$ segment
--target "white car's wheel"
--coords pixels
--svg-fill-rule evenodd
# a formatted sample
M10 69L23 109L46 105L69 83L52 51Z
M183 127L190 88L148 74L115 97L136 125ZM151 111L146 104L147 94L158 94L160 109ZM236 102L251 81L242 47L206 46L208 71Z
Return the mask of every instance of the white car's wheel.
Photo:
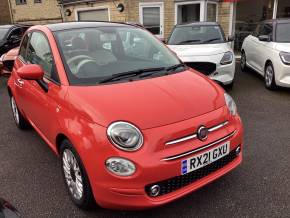
M241 66L241 70L244 72L248 70L247 64L247 60L246 55L244 51L242 51L240 64Z
M273 90L277 88L277 86L275 80L275 73L273 65L270 63L266 66L265 70L265 74L264 77L266 89L267 88L271 90Z

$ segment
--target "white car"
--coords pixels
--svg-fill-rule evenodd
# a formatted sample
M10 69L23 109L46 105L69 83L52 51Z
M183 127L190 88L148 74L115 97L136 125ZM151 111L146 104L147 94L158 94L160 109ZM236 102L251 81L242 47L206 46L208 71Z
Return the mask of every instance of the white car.
M214 22L196 22L198 23L193 23L175 26L168 40L167 44L170 49L175 52L182 61L190 67L206 75L213 80L228 86L232 86L234 81L235 71L235 60L233 51L230 42L233 41L233 37L228 37L227 40L221 26Z
M244 41L241 52L241 67L244 72L249 67L256 71L264 77L265 81L265 85L267 88L272 90L277 88L277 86L286 87L290 87L290 19L279 19L275 20L271 20L260 23L257 27L256 31L251 35L247 37Z

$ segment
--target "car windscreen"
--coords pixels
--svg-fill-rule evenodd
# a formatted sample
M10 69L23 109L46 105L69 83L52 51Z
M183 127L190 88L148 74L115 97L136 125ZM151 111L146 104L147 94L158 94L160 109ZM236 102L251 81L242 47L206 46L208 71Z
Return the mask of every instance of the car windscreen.
M180 26L175 28L172 33L168 41L169 46L170 45L182 45L201 44L209 44L224 43L225 39L224 34L219 25L196 25L194 26Z
M290 23L284 23L282 24L277 24L276 35L276 41L282 43L290 43Z
M74 85L97 84L107 78L113 77L120 74L125 73L143 70L154 69L163 69L181 64L178 58L162 43L149 32L139 28L129 26L127 27L107 27L85 28L59 31L55 32L59 49L65 66L70 84Z
M0 28L0 40L3 40L8 32L9 30L10 29Z

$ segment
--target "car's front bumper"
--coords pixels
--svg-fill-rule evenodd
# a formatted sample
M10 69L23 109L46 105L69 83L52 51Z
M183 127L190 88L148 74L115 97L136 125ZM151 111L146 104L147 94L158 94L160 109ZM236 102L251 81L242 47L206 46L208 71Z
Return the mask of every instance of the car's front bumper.
M191 56L181 57L181 59L184 63L201 62L207 62L212 63L216 65L216 70L212 73L209 76L210 79L217 81L225 85L231 84L234 80L235 74L235 60L230 64L225 65L221 65L221 63L220 63L223 57L224 53L221 54L205 56Z
M181 161L218 146L230 140L230 151L234 151L239 146L243 147L243 129L241 121L239 117L231 118L226 117L227 112L226 106L215 111L206 114L199 117L166 126L145 130L143 132L145 141L149 144L144 144L140 151L132 152L128 152L120 151L108 143L106 138L99 137L98 142L103 143L95 152L90 152L86 165L92 188L96 201L101 207L116 209L144 209L159 206L175 200L200 188L232 170L240 164L242 160L242 153L229 162L225 165L209 173L205 173L203 177L191 181L190 183L166 193L166 194L156 197L150 197L146 191L146 187L170 179L181 176ZM211 133L206 142L202 142L197 139L184 142L174 145L165 145L164 142L169 140L168 136L175 137L174 132L183 133L185 128L192 127L192 123L204 123L204 121L209 119L215 122L219 122L225 119L229 120L229 124L218 131ZM136 172L132 176L126 177L121 177L114 175L107 170L105 166L105 161L111 157L120 157L125 158L133 162L136 166ZM165 161L166 157L169 157L187 152L206 145L223 137L233 132L235 132L231 137L199 152L173 160ZM102 135L101 131L105 134L106 132L100 126L98 133ZM214 117L220 117L221 120L215 120Z
M290 88L290 65L286 65L280 62L278 62L275 67L275 74L276 84L279 86L283 87Z

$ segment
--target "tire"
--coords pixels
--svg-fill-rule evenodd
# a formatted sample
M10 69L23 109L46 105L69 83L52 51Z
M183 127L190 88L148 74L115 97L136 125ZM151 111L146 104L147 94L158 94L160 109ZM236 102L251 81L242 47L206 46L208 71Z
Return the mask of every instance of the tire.
M225 89L230 90L232 90L234 86L234 82L233 80L230 84L224 85Z
M87 210L93 207L95 203L91 188L87 174L80 158L77 152L72 145L68 140L64 140L61 145L60 149L62 168L62 172L65 184L72 200L75 204L77 206L82 209Z
M277 86L275 80L275 73L274 68L272 64L273 63L270 63L266 65L265 69L265 73L264 77L265 87L270 90L276 90L277 88Z
M240 64L241 68L242 71L245 72L249 70L249 68L247 66L247 60L246 55L244 51L242 51Z
M10 98L10 103L11 107L14 120L17 127L22 130L28 129L30 126L30 125L19 110L16 103L15 99L12 95Z

